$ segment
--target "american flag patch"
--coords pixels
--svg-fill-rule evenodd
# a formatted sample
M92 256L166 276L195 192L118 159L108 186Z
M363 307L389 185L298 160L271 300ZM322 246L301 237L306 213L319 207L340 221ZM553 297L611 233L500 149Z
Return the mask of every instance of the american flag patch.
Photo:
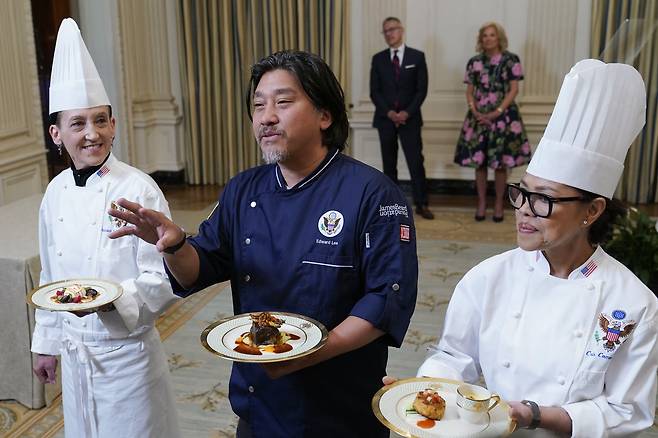
M597 265L594 260L592 260L584 267L579 271L586 277L588 277L597 267Z
M106 165L105 165L95 173L100 177L102 177L111 171L110 170Z
M410 227L407 225L401 224L400 227L400 240L405 242L409 242L410 240Z

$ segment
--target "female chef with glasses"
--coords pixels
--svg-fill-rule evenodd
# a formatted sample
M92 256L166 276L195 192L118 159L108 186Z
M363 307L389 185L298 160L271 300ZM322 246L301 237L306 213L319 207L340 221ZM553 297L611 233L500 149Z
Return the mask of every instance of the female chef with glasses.
M645 86L639 73L629 65L604 63L596 60L578 62L565 77L554 111L539 146L520 184L508 185L508 196L516 211L518 248L490 258L471 269L457 285L448 308L442 336L421 366L418 375L477 382L482 374L489 389L510 402L510 415L521 428L536 429L532 436L568 435L577 437L628 436L653 425L656 397L658 299L632 272L605 252L600 245L610 233L614 219L625 212L620 203L612 200L629 146L645 124Z

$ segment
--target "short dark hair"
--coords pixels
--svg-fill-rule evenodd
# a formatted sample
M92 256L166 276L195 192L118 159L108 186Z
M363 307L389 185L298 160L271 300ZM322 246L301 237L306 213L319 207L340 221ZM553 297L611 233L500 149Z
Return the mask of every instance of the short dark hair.
M249 118L253 121L251 113L251 99L263 75L268 72L276 70L286 70L296 78L316 109L328 111L332 118L332 123L326 130L322 131L323 146L334 147L343 150L348 136L349 126L343 89L332 71L322 58L314 54L302 51L279 51L263 58L252 66L249 86L246 95L246 101Z
M49 114L48 123L49 121L49 126L51 125L55 125L59 127L59 124L61 120L61 111L59 111L51 114ZM108 113L110 118L112 117L112 109L111 105L107 105L108 109Z
M606 202L606 206L603 212L593 224L589 228L588 240L590 244L595 245L606 243L612 236L615 223L622 217L626 215L628 210L627 206L621 201L617 199L609 199L597 194L579 189L575 189L579 191L583 198L583 202L590 202L597 198L603 198Z
M382 23L382 26L386 23L390 21L394 21L400 23L401 25L401 22L399 18L392 16L388 16L390 17L385 18Z

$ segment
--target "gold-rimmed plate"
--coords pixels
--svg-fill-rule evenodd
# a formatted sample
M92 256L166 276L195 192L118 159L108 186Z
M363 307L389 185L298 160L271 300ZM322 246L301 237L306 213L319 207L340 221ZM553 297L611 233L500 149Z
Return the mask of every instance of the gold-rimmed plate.
M302 315L284 312L269 312L275 317L285 321L278 330L294 335L300 339L286 341L293 347L290 351L279 353L261 350L261 354L257 355L242 353L234 350L238 345L236 341L245 333L249 333L252 323L250 314L242 314L222 319L211 324L201 333L201 343L209 351L223 358L238 362L264 363L286 361L307 355L323 347L327 340L328 333L324 325L317 321Z
M447 379L435 378L411 378L398 381L382 388L375 394L372 400L372 408L375 415L386 427L404 437L411 438L475 438L508 436L513 432L516 426L515 422L509 418L508 413L509 405L502 401L490 411L487 418L479 424L468 423L460 418L457 409L456 398L457 394L456 389L462 382ZM446 401L446 408L442 420L427 423L427 419L414 411L412 406L417 393L429 388L435 390Z
M63 280L46 284L32 290L26 299L27 303L37 308L50 311L91 311L109 304L115 301L122 295L123 291L122 287L116 283L104 280L88 278ZM95 289L98 293L97 297L91 301L87 302L73 303L60 303L53 300L59 290L74 286L90 287Z

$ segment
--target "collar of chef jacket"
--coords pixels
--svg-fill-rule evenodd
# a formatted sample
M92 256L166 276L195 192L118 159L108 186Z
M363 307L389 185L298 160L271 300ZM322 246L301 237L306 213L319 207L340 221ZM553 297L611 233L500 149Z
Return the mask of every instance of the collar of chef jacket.
M567 279L569 280L590 278L594 274L601 263L604 255L603 249L598 245L593 254L581 265L571 272ZM546 274L550 274L550 266L542 251L538 250L528 252L529 264L539 271Z
M291 188L289 188L281 172L281 170L278 164L274 166L277 189L283 190L294 189L300 189L311 183L313 181L321 174L338 155L340 151L336 148L330 148L322 162L314 170L295 186Z

